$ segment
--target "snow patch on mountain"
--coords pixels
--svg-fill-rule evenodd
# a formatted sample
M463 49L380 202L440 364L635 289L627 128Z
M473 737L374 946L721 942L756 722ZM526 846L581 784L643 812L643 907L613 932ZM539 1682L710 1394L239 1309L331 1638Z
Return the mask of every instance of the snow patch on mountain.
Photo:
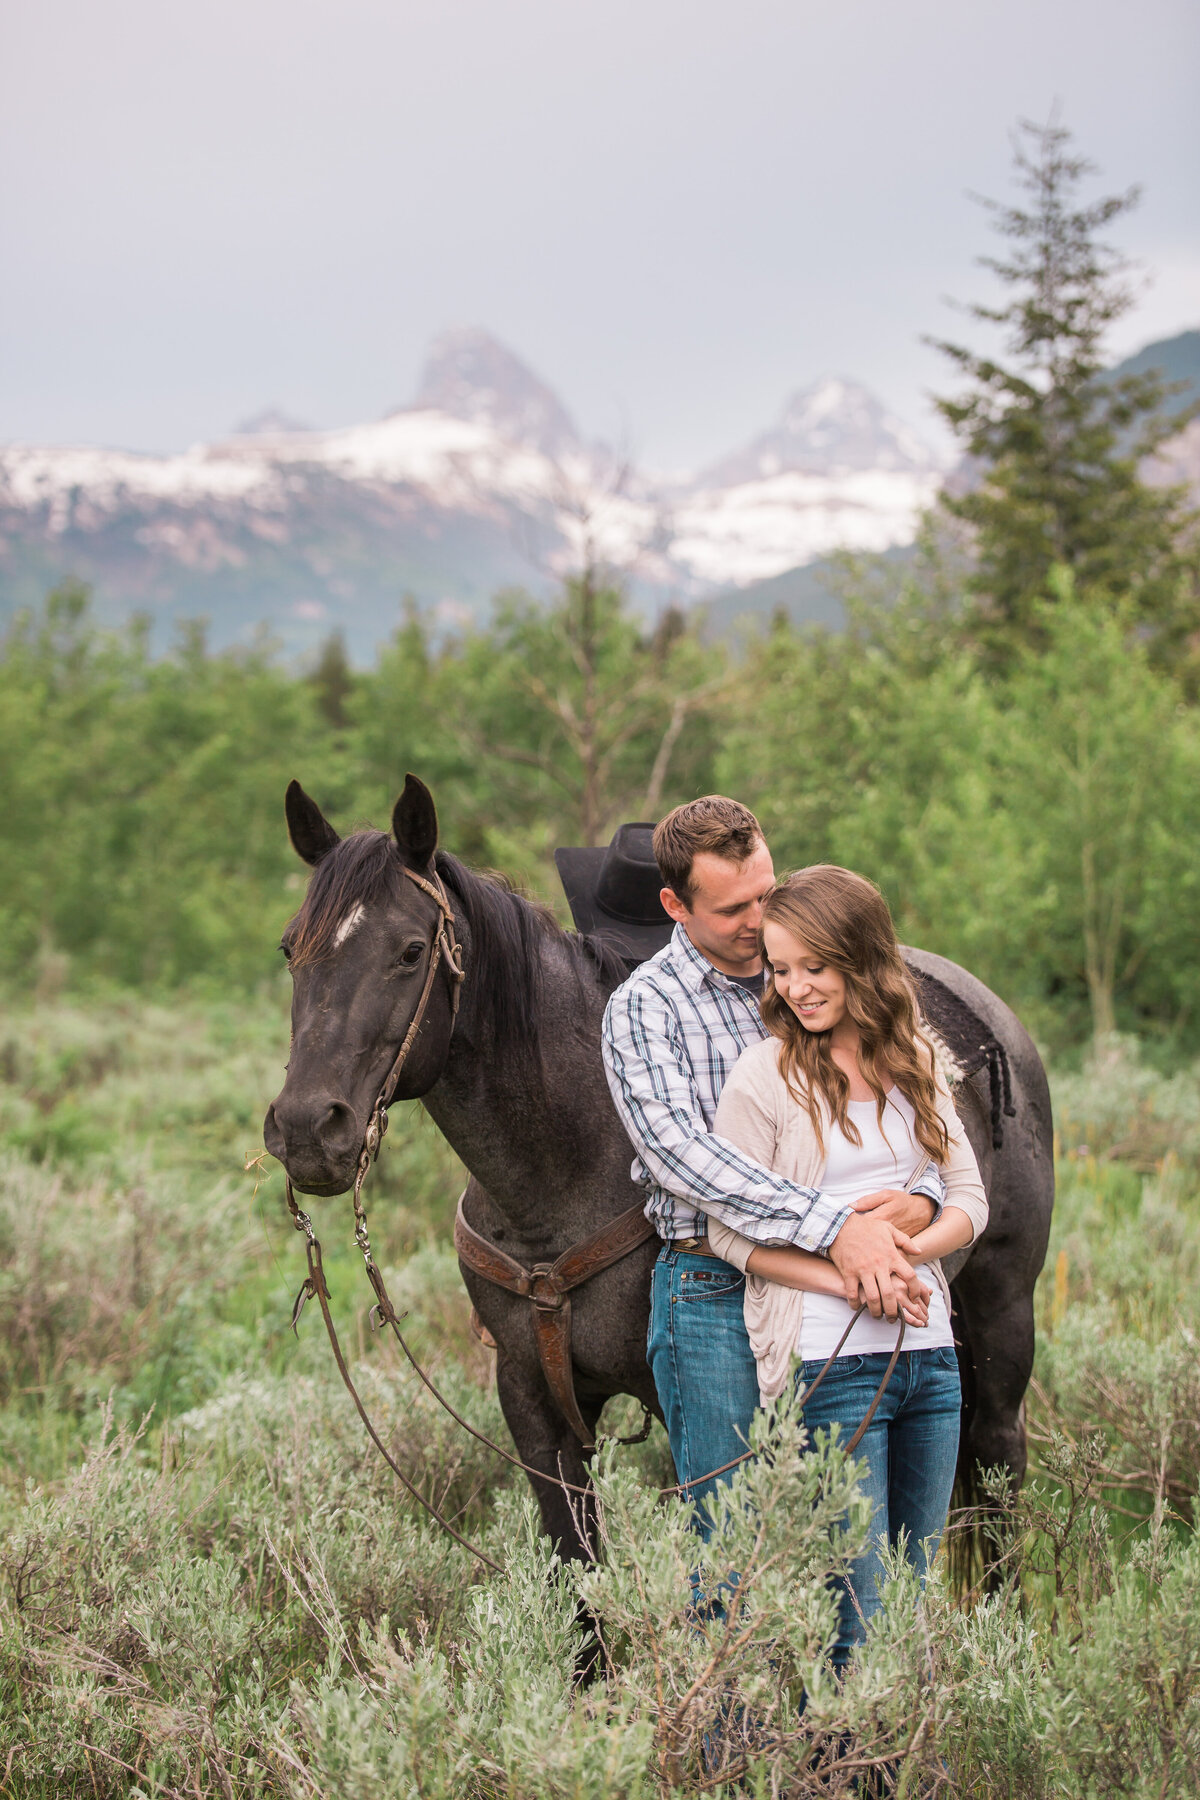
M668 555L700 582L727 588L765 579L840 549L874 553L913 539L921 512L933 502L939 483L938 475L876 469L839 476L822 476L793 472L729 487L704 489L676 512Z
M262 501L278 496L278 476L271 460L263 454L232 455L221 447L200 446L179 455L161 457L87 447L56 449L16 446L0 452L0 501L33 510L47 505L60 511L63 503L84 498L94 507L110 512L129 500L169 500L195 505L214 500Z

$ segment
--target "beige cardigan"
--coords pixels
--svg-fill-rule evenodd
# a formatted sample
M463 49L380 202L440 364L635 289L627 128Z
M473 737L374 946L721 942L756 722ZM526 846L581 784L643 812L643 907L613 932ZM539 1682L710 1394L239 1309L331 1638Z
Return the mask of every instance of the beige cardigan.
M808 1188L819 1189L826 1160L806 1108L790 1095L777 1064L782 1041L770 1036L744 1050L721 1093L712 1129L765 1167ZM743 1313L757 1363L761 1401L765 1405L782 1391L787 1382L800 1332L804 1293L747 1273ZM949 1133L949 1155L941 1170L946 1188L946 1202L962 1209L971 1220L974 1242L987 1224L988 1206L977 1163L941 1074L935 1071L939 1113ZM708 1238L714 1253L745 1272L748 1259L759 1244L709 1216ZM938 1260L929 1263L950 1309L949 1289ZM833 1119L821 1100L822 1126L826 1142Z

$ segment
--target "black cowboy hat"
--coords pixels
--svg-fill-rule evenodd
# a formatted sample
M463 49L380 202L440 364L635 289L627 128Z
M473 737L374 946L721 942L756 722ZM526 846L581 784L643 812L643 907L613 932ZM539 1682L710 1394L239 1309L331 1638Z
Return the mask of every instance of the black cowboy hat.
M653 824L637 822L619 825L608 847L558 848L554 858L577 931L597 935L631 963L642 962L667 945L674 927L658 896L663 883L652 849Z

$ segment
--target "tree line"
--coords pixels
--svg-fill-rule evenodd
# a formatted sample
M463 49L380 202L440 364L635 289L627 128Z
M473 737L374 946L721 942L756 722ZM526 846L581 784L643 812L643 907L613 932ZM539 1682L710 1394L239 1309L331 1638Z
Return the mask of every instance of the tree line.
M1200 638L1194 529L1181 493L1143 484L1144 457L1180 424L1155 378L1107 378L1102 334L1130 300L1121 268L1096 235L1132 196L1083 205L1075 192L1089 170L1055 126L1025 129L1017 148L1024 204L995 210L1011 253L989 263L1010 299L974 314L1004 339L993 354L944 345L966 385L941 406L968 454L967 474L927 523L921 557L887 588L878 566L845 565L846 630L794 629L784 618L736 652L674 610L647 627L603 569L588 564L548 607L518 593L502 597L489 625L440 641L411 613L367 671L350 670L336 638L307 673L288 668L266 646L211 654L195 625L163 659L151 657L145 622L105 632L92 621L85 591L69 584L12 625L0 648L0 853L0 972L10 983L259 984L276 967L279 928L298 902L302 878L282 828L283 787L298 775L341 827L384 819L408 768L433 788L450 848L553 900L556 845L605 842L614 827L713 788L734 793L758 812L782 868L828 859L863 870L884 888L905 939L965 962L1053 1038L1130 1029L1178 1043L1200 1036L1200 980L1191 921L1200 880Z

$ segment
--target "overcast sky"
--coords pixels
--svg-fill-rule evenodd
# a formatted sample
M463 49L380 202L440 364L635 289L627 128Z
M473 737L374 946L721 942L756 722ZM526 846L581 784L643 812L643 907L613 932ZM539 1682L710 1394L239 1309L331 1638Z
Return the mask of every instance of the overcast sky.
M1021 114L1045 120L1055 102L1111 190L1142 182L1144 203L1114 234L1156 277L1116 348L1200 324L1200 7L1192 0L531 0L4 0L0 51L1 441L92 442L165 450L214 436L270 402L318 426L372 419L410 397L428 339L448 325L484 324L555 386L585 432L626 440L643 462L699 463L765 426L789 391L830 371L860 377L928 435L925 393L943 373L920 333L963 330L942 300L984 292L972 258L989 246L986 222L965 191L1009 194L1009 130Z

